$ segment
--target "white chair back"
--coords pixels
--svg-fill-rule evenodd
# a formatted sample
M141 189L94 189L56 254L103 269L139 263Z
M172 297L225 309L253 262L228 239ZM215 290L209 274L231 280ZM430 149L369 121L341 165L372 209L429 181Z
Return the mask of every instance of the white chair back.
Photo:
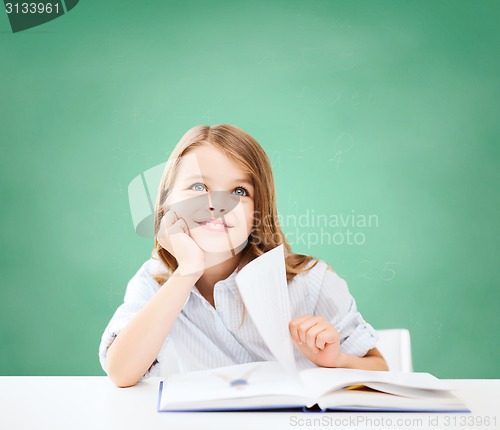
M382 354L386 360L390 371L413 372L411 349L410 332L406 329L387 329L385 330L376 330L379 336L379 340L377 344L377 348Z

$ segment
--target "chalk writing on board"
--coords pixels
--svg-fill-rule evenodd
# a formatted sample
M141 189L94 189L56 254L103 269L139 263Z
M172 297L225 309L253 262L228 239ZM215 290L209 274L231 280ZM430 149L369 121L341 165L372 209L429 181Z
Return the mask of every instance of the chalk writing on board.
M334 142L332 147L332 151L334 155L329 159L334 165L338 170L345 159L344 155L351 150L354 144L354 138L352 134L348 132L341 132L336 138Z

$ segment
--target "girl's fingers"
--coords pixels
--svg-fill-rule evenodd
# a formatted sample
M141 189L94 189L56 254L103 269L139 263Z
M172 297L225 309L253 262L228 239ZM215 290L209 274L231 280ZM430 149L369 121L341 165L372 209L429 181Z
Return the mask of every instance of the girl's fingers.
M309 320L302 322L298 327L298 335L299 339L302 344L307 344L307 331L317 324L314 320Z
M323 350L326 344L325 335L326 332L327 334L327 330L323 330L322 332L318 333L315 339L315 345L321 350Z
M296 328L299 324L311 318L315 318L309 315L307 316L298 317L290 321L290 326L292 326L292 325Z
M318 342L318 336L323 333L328 329L328 325L323 323L319 323L312 327L307 331L307 346L314 352L318 352L319 350L324 348L324 343Z
M298 337L297 326L297 321L301 318L296 318L298 319L294 319L289 322L289 331L293 341L297 342L301 342L300 341Z
M176 215L178 220L176 223L178 225L182 228L183 232L189 236L190 236L190 231L187 223L184 218L181 218Z
M167 211L161 219L160 224L158 235L159 238L164 238L167 233L169 228L174 224L176 220L176 216L174 212L172 211Z
M162 223L161 227L170 235L179 232L183 232L189 235L189 230L187 224L183 218L179 217L177 213L172 210L168 210L162 218L161 223Z
M161 219L160 223L160 227L157 236L157 240L163 248L168 249L168 243L167 230L169 226L165 216Z
M289 325L291 337L294 341L300 345L305 345L311 352L316 353L324 349L327 344L332 344L339 341L339 335L337 330L325 319L319 316L304 316L292 320Z
M339 341L339 336L338 332L334 327L330 326L330 327L323 331L319 333L318 334L316 338L316 346L320 349L324 349L325 345L327 344L331 344L335 343Z
M172 240L176 233L183 233L189 234L189 231L187 225L183 219L179 218L175 212L169 209L162 218L160 223L160 227L157 238L158 241L163 248L167 250L175 256L176 253L174 244Z
M184 233L189 234L189 230L186 223L183 219L177 219L168 229L168 235L172 235L176 233Z
M162 221L164 221L166 223L167 227L172 225L177 219L177 216L175 212L171 210L170 210L166 212L162 219Z
M289 325L291 335L293 339L300 343L307 343L307 332L310 328L314 326L320 322L320 318L311 316L303 316L305 317L300 317L291 321Z

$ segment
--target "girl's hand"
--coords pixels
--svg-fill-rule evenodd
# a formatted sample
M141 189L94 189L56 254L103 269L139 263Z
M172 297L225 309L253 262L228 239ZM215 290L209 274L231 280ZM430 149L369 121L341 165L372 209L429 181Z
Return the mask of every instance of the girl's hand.
M338 332L327 320L320 316L303 316L292 320L289 324L289 328L292 339L297 349L302 353L310 360L319 366L324 367L343 367L343 361L344 355L340 350L340 337Z
M173 210L168 210L161 220L160 227L157 237L157 239L161 246L176 258L181 275L187 275L197 273L203 274L205 261L205 253L198 245L191 236L187 224L184 219L180 218Z

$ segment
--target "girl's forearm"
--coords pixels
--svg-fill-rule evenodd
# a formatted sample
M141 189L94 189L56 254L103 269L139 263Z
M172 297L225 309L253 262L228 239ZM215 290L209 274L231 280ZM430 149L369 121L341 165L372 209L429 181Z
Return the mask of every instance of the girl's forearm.
M136 384L149 368L156 358L171 328L182 309L191 290L201 275L201 272L194 272L187 269L184 273L191 274L182 276L182 269L178 268L155 295L136 315L119 334L108 349L106 371L111 380L119 387L128 387Z
M360 357L340 352L341 354L338 367L339 367L368 370L381 370L385 371L389 369L388 368L385 360L382 356L374 355L367 355L363 357Z

